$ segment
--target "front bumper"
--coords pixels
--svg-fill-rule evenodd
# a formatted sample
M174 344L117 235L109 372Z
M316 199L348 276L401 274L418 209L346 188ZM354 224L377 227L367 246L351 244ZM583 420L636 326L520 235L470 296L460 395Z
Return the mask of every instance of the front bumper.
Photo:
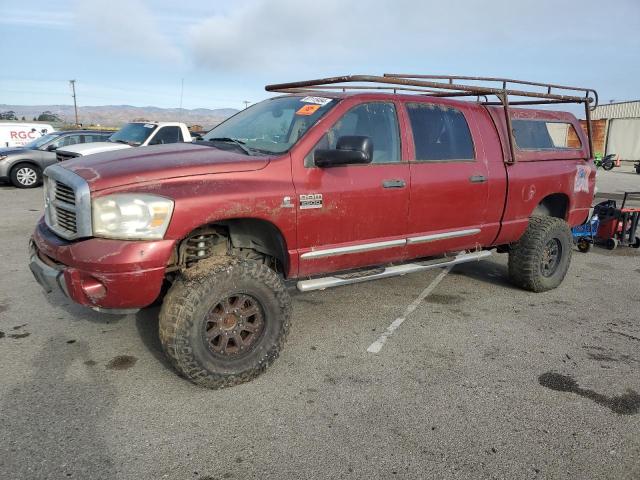
M33 241L31 241L29 246L30 254L29 267L36 280L42 287L46 293L50 293L53 291L61 291L68 297L68 291L64 277L63 269L47 263L40 257Z
M128 241L93 238L69 243L57 236L41 221L36 228L30 244L30 268L38 282L48 292L55 290L60 291L77 303L101 311L110 310L121 313L145 307L153 303L160 293L165 276L166 268L172 257L175 242L171 240L151 241Z

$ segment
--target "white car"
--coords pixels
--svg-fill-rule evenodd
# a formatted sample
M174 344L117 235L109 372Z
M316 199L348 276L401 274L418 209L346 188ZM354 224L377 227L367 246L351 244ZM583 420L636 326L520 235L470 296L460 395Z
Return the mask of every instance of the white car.
M50 124L36 123L1 122L0 122L0 148L13 147L21 147L45 134L55 132L55 130Z
M142 146L185 142L189 143L193 140L186 125L178 122L132 122L126 124L105 142L86 143L58 149L56 155L58 161L62 161L77 157L110 151Z

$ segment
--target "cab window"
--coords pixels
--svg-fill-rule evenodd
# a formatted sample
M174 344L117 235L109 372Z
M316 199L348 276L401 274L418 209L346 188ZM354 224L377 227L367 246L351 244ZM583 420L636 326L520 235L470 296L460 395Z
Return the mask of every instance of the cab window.
M150 145L167 144L182 142L183 138L182 133L180 127L176 126L168 126L160 129L149 143Z
M407 108L412 129L415 148L415 157L417 161L474 161L474 149L472 139L468 125L461 111L447 106L424 103L408 103Z
M81 135L69 135L65 137L64 137L63 141L62 146L68 146L75 145L81 143Z
M400 137L396 111L394 103L382 102L373 102L359 105L351 109L340 118L320 140L305 159L305 167L314 167L313 155L316 149L335 149L337 141L341 136L366 136L371 139L373 146L373 156L372 163L379 164L401 162Z

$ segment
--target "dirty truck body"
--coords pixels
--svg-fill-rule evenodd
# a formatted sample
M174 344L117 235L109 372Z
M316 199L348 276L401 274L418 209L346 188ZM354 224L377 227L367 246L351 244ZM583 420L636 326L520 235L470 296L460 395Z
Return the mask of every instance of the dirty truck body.
M211 387L229 386L254 377L276 358L289 328L290 306L284 282L293 281L303 291L366 280L387 273L405 273L458 261L481 259L491 249L510 253L509 273L514 283L536 292L556 287L563 279L571 258L570 228L587 218L594 192L595 174L588 139L573 114L555 111L511 108L479 102L387 91L283 90L288 95L267 100L236 115L207 134L204 142L156 146L99 154L53 167L45 171L46 210L31 239L31 269L45 290L59 289L77 303L102 311L123 312L152 305L168 288L161 313L160 334L165 351L179 371L194 382ZM250 135L230 141L228 131L257 128L266 118L284 127L255 141ZM138 234L108 223L115 214L123 223L137 207L148 220L132 219L143 226ZM556 147L551 137L570 140Z

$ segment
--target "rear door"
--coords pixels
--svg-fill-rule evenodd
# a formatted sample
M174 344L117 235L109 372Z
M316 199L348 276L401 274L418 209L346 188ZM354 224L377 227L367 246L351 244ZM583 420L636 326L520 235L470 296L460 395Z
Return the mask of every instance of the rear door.
M308 152L303 152L304 157L292 158L293 179L297 195L298 227L299 275L304 276L396 261L406 257L405 240L409 194L409 165L403 161L397 113L398 106L392 101L376 101L361 103L349 99L340 104L337 111L332 113L330 127ZM373 143L373 160L371 164L318 168L313 161L314 151L319 148L334 148L340 136L361 135L370 137Z
M414 258L462 250L489 243L497 232L497 225L489 231L485 228L489 191L489 171L485 154L477 131L473 134L473 123L468 121L467 116L472 117L464 108L447 104L417 102L404 104L413 136L410 165L411 179L411 199L408 224L407 246L409 257ZM474 135L478 141L474 143Z

